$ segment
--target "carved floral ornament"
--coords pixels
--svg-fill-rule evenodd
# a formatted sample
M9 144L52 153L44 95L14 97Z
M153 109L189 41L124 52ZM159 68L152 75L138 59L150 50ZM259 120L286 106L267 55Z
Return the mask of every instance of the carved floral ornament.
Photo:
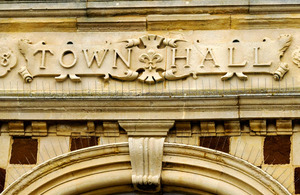
M26 62L24 65L19 67L19 73L25 82L30 83L34 78L41 77L53 77L60 82L64 81L68 78L76 82L80 82L82 77L86 76L103 77L105 80L114 79L125 81L131 81L138 80L142 82L150 84L166 80L170 81L183 79L191 76L195 79L204 75L221 75L220 79L225 81L230 79L235 76L242 80L247 80L249 75L258 73L268 75L272 75L275 80L281 80L289 70L288 64L282 61L282 57L291 44L292 39L292 35L282 35L276 40L265 38L263 42L241 42L237 41L215 45L209 45L198 42L189 42L183 39L171 38L167 38L162 36L149 34L135 39L129 39L112 43L108 43L98 45L76 44L71 41L64 45L58 45L48 44L44 41L33 43L30 40L24 39L19 40L18 47ZM4 77L9 71L17 65L17 58L14 52L6 47L2 47L0 51L0 77ZM296 49L292 55L292 61L300 68L300 49Z

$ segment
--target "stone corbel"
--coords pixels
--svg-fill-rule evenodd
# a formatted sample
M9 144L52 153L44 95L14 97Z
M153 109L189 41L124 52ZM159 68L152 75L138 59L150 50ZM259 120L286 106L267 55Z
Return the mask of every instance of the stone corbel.
M250 130L250 135L266 135L267 133L267 125L266 120L250 120L249 122L250 128L251 132Z
M174 124L175 121L170 120L142 121L119 121L120 126L125 129L129 137L129 151L131 160L132 170L132 182L135 189L140 191L147 192L156 192L160 191L161 185L162 157L163 159L163 144L169 130Z
M12 136L24 136L25 134L24 126L24 122L22 121L10 121L12 122L8 122L8 127L9 135Z

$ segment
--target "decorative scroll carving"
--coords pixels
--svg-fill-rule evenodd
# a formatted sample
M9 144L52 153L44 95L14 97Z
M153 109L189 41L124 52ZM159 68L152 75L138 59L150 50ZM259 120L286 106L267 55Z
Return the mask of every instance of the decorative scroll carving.
M156 121L119 121L120 126L125 129L129 137L129 151L131 159L132 173L132 182L135 188L140 191L149 192L156 192L160 191L161 185L162 157L163 159L163 146L165 138L169 129L173 126L175 121L166 121L162 120Z
M227 72L223 77L222 75L221 80L225 80L224 81L229 79L233 77L235 74L239 79L243 80L247 80L248 77L243 73L241 72Z
M282 80L289 69L287 63L281 61L282 57L291 44L292 39L292 35L282 35L276 40L265 38L263 42L243 42L237 41L213 45L202 44L200 41L192 43L180 38L167 38L162 36L149 34L136 38L113 42L107 42L103 44L93 45L76 44L70 41L65 44L53 45L42 41L34 44L30 41L26 39L21 39L18 44L20 50L26 61L26 65L21 67L19 73L25 82L31 82L33 78L40 77L54 77L59 83L69 79L75 82L80 82L82 77L89 76L101 77L105 80L114 79L125 81L131 81L138 80L145 83L151 84L166 80L170 81L183 79L191 76L195 79L202 75L222 75L221 80L225 81L230 79L235 76L241 80L247 80L249 75L259 73L261 74L272 75L275 80ZM7 52L1 53L0 49L0 67L8 67L12 68L14 63L11 63L12 53ZM293 62L300 67L300 52L296 50L293 53Z
M277 81L282 80L282 79L287 72L288 72L289 68L287 63L280 63L279 67L278 68L274 73L273 78Z
M19 73L26 83L28 83L32 82L33 78L33 77L29 72L27 69L28 68L24 66L20 68Z
M186 42L186 40L180 39L174 39L166 38L164 39L163 40L161 45L164 46L169 46L173 48L176 48L178 45L175 43L180 41L185 42Z
M129 138L129 147L131 160L132 170L132 182L137 189L143 191L151 191L156 192L160 190L160 185L162 165L163 149L163 145L165 138L154 138L144 137L142 138Z
M281 36L280 34L279 41L279 47L280 45L279 53L280 51L279 57L281 58L284 54L284 52L288 49L290 45L292 40L292 36L289 34L282 34Z
M299 48L295 50L294 50L292 54L292 59L293 63L297 65L299 69L300 67L300 48Z
M184 75L176 76L175 74L177 71L173 69L170 69L166 71L161 74L168 80L178 80L189 77L190 75L189 73Z
M280 52L279 56L280 60L281 61L281 59L284 53L289 47L291 43L292 39L292 36L287 34L283 35L280 35L279 40L279 44L281 47L279 51ZM289 70L288 64L283 62L280 62L279 65L279 66L276 70L273 75L273 78L277 81L282 80L284 76Z

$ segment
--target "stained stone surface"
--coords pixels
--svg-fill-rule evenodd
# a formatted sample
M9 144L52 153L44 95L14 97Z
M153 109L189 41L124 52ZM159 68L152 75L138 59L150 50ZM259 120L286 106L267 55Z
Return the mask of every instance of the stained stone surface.
M100 194L136 191L140 193L182 190L187 193L207 191L212 194L224 193L241 194L245 193L252 194L290 194L299 193L300 103L299 97L300 83L300 2L293 0L225 0L183 1L179 0L161 1L112 1L98 0L30 1L0 1L0 169L0 185L12 191L37 189L33 194L42 194L46 188L55 194L66 192L79 193L96 191Z
M231 31L227 30L205 31L175 31L171 33L153 32L114 32L90 33L86 32L68 33L59 32L51 33L17 33L0 35L2 46L1 53L0 70L3 83L0 87L0 93L7 94L22 95L26 94L57 95L65 94L78 96L84 94L111 95L164 94L168 93L180 95L190 95L203 94L209 91L213 94L217 92L222 94L227 93L248 93L294 91L299 87L298 69L299 56L297 48L298 30L287 29L289 30L247 30Z

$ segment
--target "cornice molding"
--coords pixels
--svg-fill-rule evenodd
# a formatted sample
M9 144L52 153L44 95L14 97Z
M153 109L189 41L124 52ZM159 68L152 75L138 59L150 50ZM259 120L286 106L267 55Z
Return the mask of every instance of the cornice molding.
M205 97L170 97L164 96L142 97L101 97L51 98L36 97L28 98L0 98L0 116L2 120L60 120L135 120L137 117L141 120L165 119L176 120L207 120L211 119L218 120L262 119L275 118L300 118L300 102L299 95L280 95L276 96L268 95L255 96L247 95L243 96L239 95L233 96Z
M41 15L37 16L29 14L30 15L19 15L24 12L9 11L7 16L3 13L7 13L0 10L0 32L83 32L122 32L135 31L139 32L150 31L192 30L243 30L266 29L280 29L291 28L298 29L300 25L300 14L296 13L288 13L281 14L277 13L263 14L189 14L166 14L168 15L154 14L143 15L133 16L96 16L88 17L84 14L74 15L69 15L69 17L65 17L69 10L64 11L60 10L54 11L56 15L48 15L46 11L41 11ZM34 11L35 15L40 11Z
M76 17L89 16L87 17L134 15L165 14L244 14L269 13L294 13L300 10L300 0L289 0L285 1L279 0L265 0L261 1L255 0L216 0L194 1L166 0L148 1L137 1L121 0L117 1L99 0L83 0L71 1L67 0L61 1L54 1L50 0L40 1L35 1L17 0L15 1L4 1L0 2L0 17L64 17L67 15L71 17Z

